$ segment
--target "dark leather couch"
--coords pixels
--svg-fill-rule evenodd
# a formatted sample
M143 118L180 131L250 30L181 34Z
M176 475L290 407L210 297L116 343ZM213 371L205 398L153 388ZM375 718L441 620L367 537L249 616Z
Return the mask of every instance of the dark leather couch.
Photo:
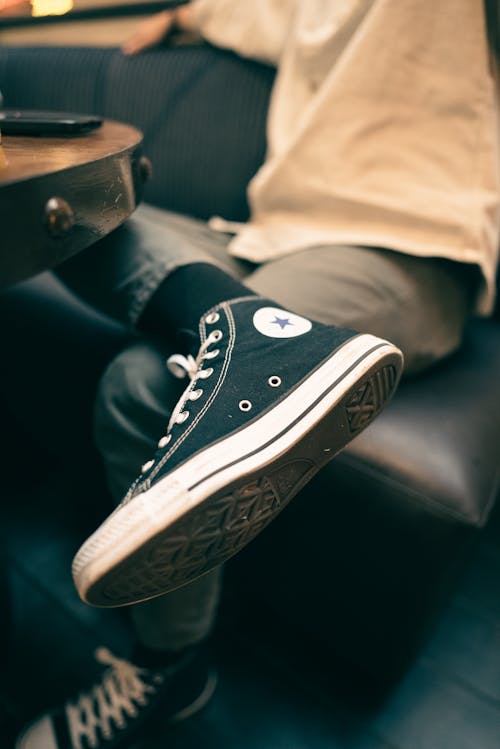
M229 583L259 605L276 617L271 628L289 625L380 678L400 672L414 652L466 560L475 539L486 522L497 493L500 450L500 327L495 319L471 321L461 352L423 376L403 382L392 404L377 421L337 458L251 547L229 565ZM204 45L152 51L130 60L114 49L60 48L0 48L0 86L8 106L48 108L93 112L137 125L145 134L145 151L155 167L144 198L155 205L205 218L215 214L242 221L248 215L244 187L264 157L266 109L274 72L269 68ZM113 333L108 340L107 321L87 317L82 307L82 324L94 326L96 340L113 341L110 350L121 342ZM57 306L70 303L52 284L39 281Z

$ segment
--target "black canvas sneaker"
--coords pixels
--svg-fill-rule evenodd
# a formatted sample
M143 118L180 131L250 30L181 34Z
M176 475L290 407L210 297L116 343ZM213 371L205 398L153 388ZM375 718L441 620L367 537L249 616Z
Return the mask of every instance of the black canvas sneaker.
M137 666L112 654L105 647L96 650L96 659L105 666L101 679L89 690L80 694L74 701L68 701L63 707L41 716L26 728L16 741L15 749L123 749L134 746L137 739L146 737L154 731L154 736L161 737L160 731L193 715L205 706L215 690L216 677L196 654L189 654L174 668L155 671Z
M402 354L393 344L371 335L320 324L274 306L272 302L253 296L222 303L205 314L200 322L201 345L196 358L172 357L170 366L177 374L186 371L191 379L154 454L119 506L84 544L73 561L73 576L80 595L86 602L100 606L120 606L154 597L186 584L231 557L256 536L323 465L374 419L396 389L402 367Z

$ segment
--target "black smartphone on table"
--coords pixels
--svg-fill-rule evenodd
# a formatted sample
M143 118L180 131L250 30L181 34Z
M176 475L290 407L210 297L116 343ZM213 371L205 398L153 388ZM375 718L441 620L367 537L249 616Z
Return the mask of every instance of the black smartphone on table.
M0 132L5 135L48 136L85 134L97 128L103 124L100 116L52 111L12 109L0 109Z

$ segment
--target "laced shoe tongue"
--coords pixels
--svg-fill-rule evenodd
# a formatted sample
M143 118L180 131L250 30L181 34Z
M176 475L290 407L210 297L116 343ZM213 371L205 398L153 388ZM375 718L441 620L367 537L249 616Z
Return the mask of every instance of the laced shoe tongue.
M211 369L203 369L204 360L212 358L218 354L217 350L210 351L210 347L215 343L219 341L222 336L221 331L212 331L200 346L196 358L190 355L186 357L179 354L175 354L169 357L167 361L167 366L170 372L176 377L181 379L187 375L190 381L181 397L173 410L168 426L168 434L176 423L182 423L184 415L183 410L185 404L188 399L194 382L199 378L205 379L214 371ZM188 416L187 412L184 416Z
M70 744L60 744L75 749L95 749L106 746L115 737L116 731L124 728L130 720L137 717L141 708L148 704L148 695L153 694L157 691L154 685L152 676L147 669L142 669L123 659L118 658L105 648L99 648L95 654L96 660L109 667L104 673L100 683L96 684L87 692L81 694L75 702L68 702L65 707L65 712ZM56 731L63 732L60 724Z

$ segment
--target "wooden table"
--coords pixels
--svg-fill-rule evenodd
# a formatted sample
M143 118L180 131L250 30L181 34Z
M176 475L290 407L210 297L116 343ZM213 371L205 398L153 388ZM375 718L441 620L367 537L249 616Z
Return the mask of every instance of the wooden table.
M3 136L0 153L0 289L54 266L90 245L120 225L134 210L140 198L142 185L149 173L149 162L141 155L142 134L133 127L107 120L100 128L86 135L74 137L35 137Z

